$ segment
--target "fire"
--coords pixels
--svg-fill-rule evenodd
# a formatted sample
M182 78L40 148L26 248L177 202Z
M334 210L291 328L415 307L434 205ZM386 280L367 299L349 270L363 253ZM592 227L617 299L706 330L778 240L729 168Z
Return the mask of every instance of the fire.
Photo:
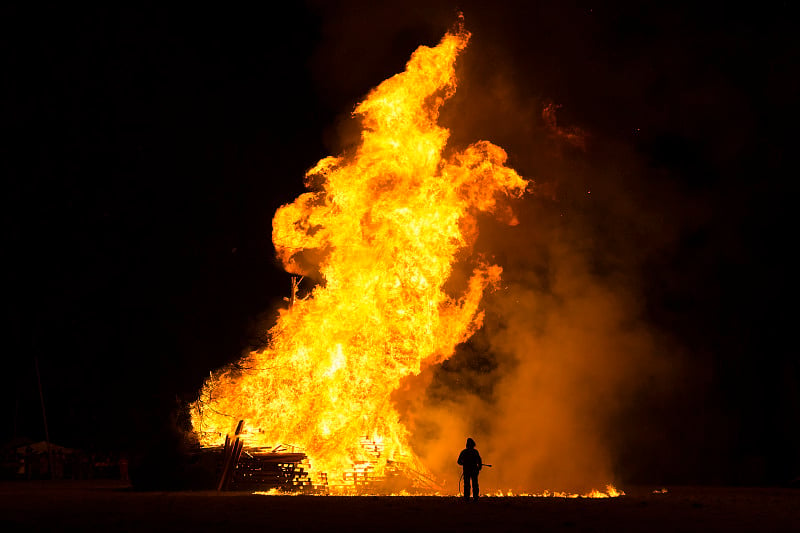
M275 212L272 236L278 255L288 272L322 278L310 295L281 310L267 349L250 353L237 365L214 373L204 384L198 401L191 405L192 422L203 446L219 445L236 421L244 418L249 446L296 446L308 455L314 473L326 473L329 484L342 484L366 464L378 477L387 473L387 465L424 477L428 472L409 445L409 435L390 399L404 377L419 374L425 366L442 362L481 325L483 316L479 306L483 293L499 282L502 268L473 257L473 272L463 293L454 297L443 290L457 260L468 258L476 233L476 213L497 211L499 197L522 197L528 183L506 164L504 149L482 140L461 151L445 150L450 131L437 123L442 104L456 92L455 61L471 35L461 27L448 33L435 48L421 46L413 53L405 71L379 84L353 111L363 122L360 146L352 154L324 158L305 174L308 191Z
M568 499L589 498L593 499L614 498L625 495L624 491L618 490L615 486L608 484L605 491L594 489L586 493L582 494L559 491L555 491L551 492L546 490L540 493L515 493L510 490L505 493L498 491L493 494L489 494L490 497L525 497L548 498L561 498Z

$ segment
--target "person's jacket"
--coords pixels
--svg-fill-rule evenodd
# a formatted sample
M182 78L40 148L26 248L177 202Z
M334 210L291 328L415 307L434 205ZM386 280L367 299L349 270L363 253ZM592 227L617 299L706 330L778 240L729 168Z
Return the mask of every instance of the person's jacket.
M462 466L465 473L476 473L480 471L482 467L482 460L477 449L473 448L465 448L460 454L458 460L458 464Z

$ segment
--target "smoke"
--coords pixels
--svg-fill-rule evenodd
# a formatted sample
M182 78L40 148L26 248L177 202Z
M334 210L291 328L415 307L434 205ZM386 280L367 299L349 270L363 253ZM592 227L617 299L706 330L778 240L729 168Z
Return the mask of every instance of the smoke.
M638 320L636 299L629 289L592 273L587 258L556 238L525 259L532 259L531 269L506 268L504 288L485 298L486 318L483 331L441 368L431 369L430 383L413 419L416 448L425 463L450 484L458 474L453 458L467 435L475 438L486 462L496 465L484 478L484 488L521 491L561 490L584 491L616 480L611 424L652 374L664 376L655 341L645 324ZM546 254L546 271L536 272L541 266L539 253Z

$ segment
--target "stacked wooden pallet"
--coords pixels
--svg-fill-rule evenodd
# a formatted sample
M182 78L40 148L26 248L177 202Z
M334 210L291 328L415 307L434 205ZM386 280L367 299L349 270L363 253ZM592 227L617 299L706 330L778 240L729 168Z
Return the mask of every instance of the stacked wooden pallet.
M310 492L312 487L308 471L308 463L306 455L302 453L293 453L275 452L257 448L245 450L240 456L234 472L230 487L231 490L262 490L277 489L288 492Z

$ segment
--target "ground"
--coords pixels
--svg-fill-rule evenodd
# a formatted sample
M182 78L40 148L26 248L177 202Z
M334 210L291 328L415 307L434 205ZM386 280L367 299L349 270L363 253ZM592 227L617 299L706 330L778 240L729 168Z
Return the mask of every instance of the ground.
M800 526L800 489L672 487L666 494L653 494L653 488L629 488L626 496L615 499L503 498L484 498L475 503L466 503L455 497L371 497L261 496L242 493L190 492L136 492L117 483L105 481L81 482L0 482L0 531L80 530L85 531L231 531L244 528L285 531L379 531L383 533L419 531L453 532L488 531L645 531L652 533L663 531L797 531Z

